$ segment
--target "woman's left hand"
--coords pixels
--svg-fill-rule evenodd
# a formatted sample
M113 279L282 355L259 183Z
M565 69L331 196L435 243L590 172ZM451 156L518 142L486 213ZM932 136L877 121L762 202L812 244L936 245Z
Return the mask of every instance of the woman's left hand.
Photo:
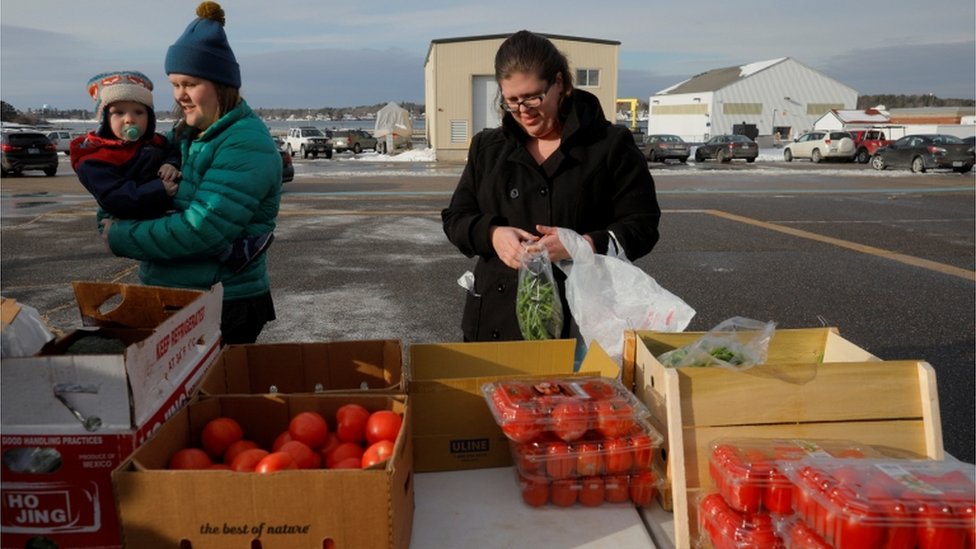
M543 236L532 246L546 248L550 261L555 262L571 258L569 254L558 237L558 228L540 225L536 225L536 230ZM583 235L583 237L590 245L594 249L592 238L588 235Z
M106 245L106 246L111 252L111 247L108 239L110 230L113 222L113 218L105 218L101 220L102 226L101 236Z

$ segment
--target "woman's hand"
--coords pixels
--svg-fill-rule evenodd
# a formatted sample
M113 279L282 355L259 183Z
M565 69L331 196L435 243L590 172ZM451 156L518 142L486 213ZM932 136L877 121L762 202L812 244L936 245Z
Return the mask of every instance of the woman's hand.
M558 228L541 225L537 225L536 230L543 235L534 246L538 247L542 247L547 250L550 262L554 263L566 259L571 259L569 254L558 237ZM595 247L591 237L588 235L583 235L583 237L595 251Z
M102 227L101 236L106 246L110 252L112 251L108 239L110 230L113 222L113 218L107 217L101 220Z
M504 264L514 269L520 268L520 261L525 248L525 244L535 242L537 237L526 231L514 227L504 226L494 226L490 228L490 239L497 256L501 259Z

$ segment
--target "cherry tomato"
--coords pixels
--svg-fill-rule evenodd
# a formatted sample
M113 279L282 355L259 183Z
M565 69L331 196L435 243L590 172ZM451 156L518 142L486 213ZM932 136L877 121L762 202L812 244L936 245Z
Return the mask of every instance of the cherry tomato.
M553 504L562 507L568 507L574 505L577 500L580 487L573 479L564 479L551 482L550 488L550 498Z
M650 469L655 448L653 441L649 435L643 434L639 434L629 438L629 442L633 452L634 464L633 464L635 471L640 471Z
M328 426L324 418L316 412L307 411L298 413L291 419L288 430L291 438L302 442L314 449L320 448L325 442L329 431Z
M347 458L354 457L361 461L365 450L359 444L348 442L342 442L335 447L326 457L326 464L327 468L334 468L335 464Z
M239 423L233 419L228 417L219 417L209 421L204 427L201 436L203 449L214 459L218 459L222 457L229 446L235 442L243 438L243 430Z
M587 407L582 402L572 400L561 402L554 407L551 413L552 421L552 429L559 438L568 442L574 441L582 437L589 428L589 419Z
M384 463L393 455L394 443L388 440L380 440L367 448L363 454L361 460L361 464L362 468L367 468L374 465Z
M630 487L630 497L634 504L638 506L647 506L652 502L655 495L656 483L656 477L651 471L645 471L631 476Z
M596 476L604 474L604 459L599 444L594 442L587 442L579 444L574 447L577 458L576 470L578 475L583 476Z
M629 477L626 475L609 475L605 477L605 501L615 503L621 503L629 501Z
M289 453L281 451L268 454L257 463L254 470L258 473L270 473L278 471L298 469L298 465Z
M569 445L560 441L548 443L546 448L545 463L545 471L551 479L566 479L575 475L576 471L576 457Z
M228 447L223 456L223 463L228 464L232 463L234 458L241 452L248 449L258 448L258 444L256 442L249 440L243 439L233 443Z
M549 500L549 485L547 482L521 477L520 480L520 485L523 501L530 506L537 507L545 505Z
M350 442L363 443L366 439L366 429L367 421L370 416L370 412L361 405L351 403L340 407L336 414L336 434L339 440L346 442Z
M380 410L370 414L366 424L366 439L369 444L374 444L382 440L387 440L391 442L395 442L402 425L402 419L400 415L390 410Z
M190 470L195 469L207 469L213 464L207 452L198 448L184 448L174 453L170 458L168 462L168 469Z
M623 437L631 432L635 425L634 420L634 413L630 405L623 398L614 398L607 400L602 400L596 403L596 429L605 436L609 438Z
M582 505L592 507L602 505L605 499L605 482L603 477L587 477L580 480L580 484L579 501Z
M316 469L321 467L322 462L322 458L321 454L304 443L296 440L291 440L282 445L279 451L287 453L293 458L300 469Z
M591 398L595 400L605 400L617 396L613 386L607 381L600 379L589 379L582 384L583 391Z
M256 448L242 451L238 454L230 465L233 470L239 472L253 472L257 464L270 453L264 449Z
M603 446L605 453L605 470L607 474L625 474L630 472L634 462L633 452L628 440L620 438L614 438L605 442Z

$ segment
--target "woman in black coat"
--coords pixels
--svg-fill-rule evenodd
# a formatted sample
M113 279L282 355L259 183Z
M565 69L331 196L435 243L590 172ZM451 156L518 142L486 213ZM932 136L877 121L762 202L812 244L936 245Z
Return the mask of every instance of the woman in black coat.
M441 212L447 238L468 257L478 256L473 287L467 296L461 325L465 341L522 340L515 309L520 259L527 244L544 247L553 263L569 257L555 233L555 227L569 228L584 236L596 253L623 256L633 261L649 253L657 241L660 210L648 165L629 131L608 122L595 95L574 87L566 58L547 38L522 30L508 38L496 53L495 68L504 115L501 127L482 131L472 139L467 163L449 206ZM561 270L554 268L564 305L564 318L570 319ZM575 324L565 322L562 337L575 337Z

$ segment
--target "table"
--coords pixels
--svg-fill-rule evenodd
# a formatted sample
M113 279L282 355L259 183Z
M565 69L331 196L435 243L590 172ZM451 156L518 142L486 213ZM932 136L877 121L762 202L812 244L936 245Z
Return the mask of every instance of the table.
M523 503L513 467L415 474L415 510L410 547L418 549L440 549L446 547L468 547L508 549L512 547L555 548L667 548L671 546L655 544L651 530L658 530L660 535L666 525L646 526L640 512L631 504L605 504L598 507L576 506L565 508L550 505L534 508ZM665 520L671 516L656 504L644 512L654 520ZM652 511L656 506L660 514Z

